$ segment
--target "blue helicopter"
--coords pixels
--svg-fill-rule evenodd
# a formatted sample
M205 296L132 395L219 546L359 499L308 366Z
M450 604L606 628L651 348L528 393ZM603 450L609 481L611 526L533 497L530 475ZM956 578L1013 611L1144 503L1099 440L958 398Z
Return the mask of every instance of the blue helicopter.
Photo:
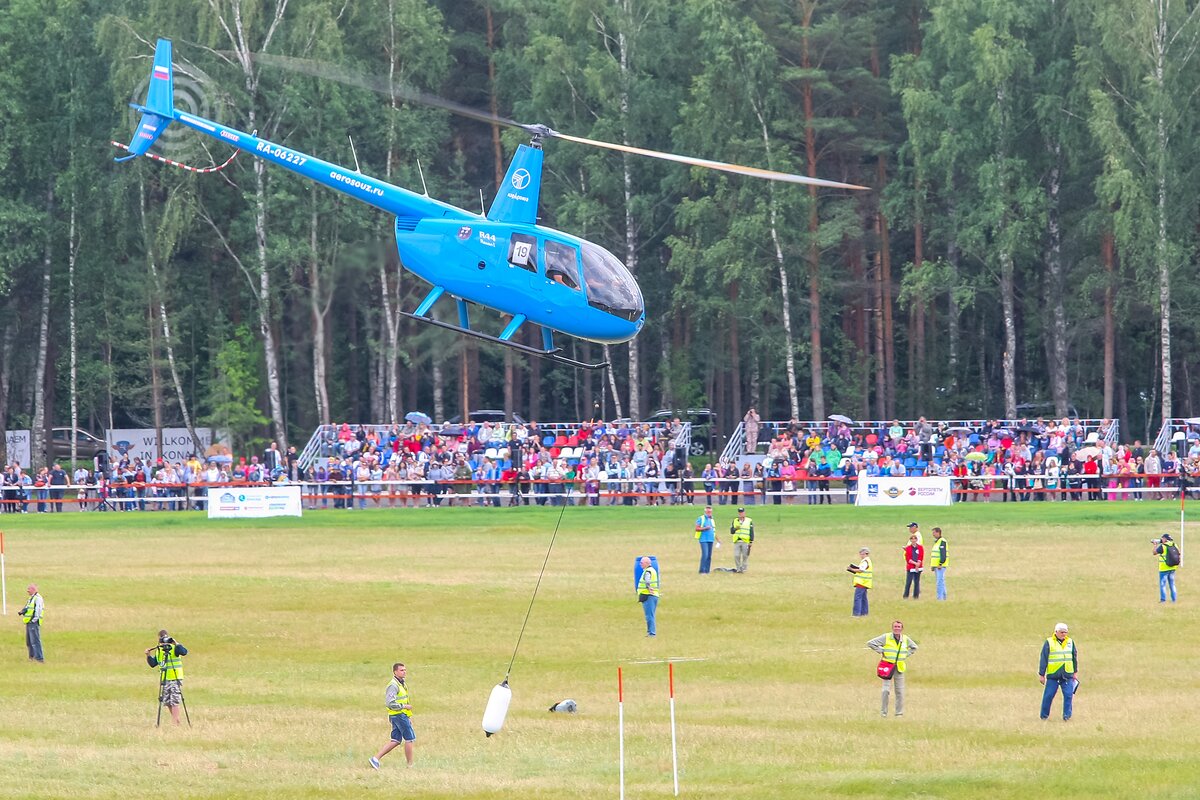
M145 105L130 104L142 117L120 163L146 154L169 125L176 122L395 216L395 241L402 265L431 285L430 291L408 317L574 367L593 369L607 367L607 363L588 364L565 356L554 340L554 332L602 344L616 344L634 339L645 323L644 301L639 286L624 264L605 248L575 236L536 224L543 164L542 140L556 138L750 176L836 188L860 189L864 187L621 145L562 134L543 125L527 125L455 107L450 110L521 128L531 134L531 144L519 146L487 214L477 214L175 108L171 40L158 39ZM490 308L510 318L498 337L472 328L469 304ZM457 306L458 325L434 318L432 307L446 294ZM532 347L512 339L526 322L540 327L542 348ZM313 73L311 62L276 58L282 65Z

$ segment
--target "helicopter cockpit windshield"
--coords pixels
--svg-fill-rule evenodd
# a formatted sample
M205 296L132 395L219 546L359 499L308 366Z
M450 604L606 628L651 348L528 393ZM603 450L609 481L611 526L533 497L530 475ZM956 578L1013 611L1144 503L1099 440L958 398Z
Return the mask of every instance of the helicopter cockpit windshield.
M630 321L637 321L644 313L644 303L639 287L631 274L619 260L605 249L587 242L582 242L582 255L588 302L590 306Z

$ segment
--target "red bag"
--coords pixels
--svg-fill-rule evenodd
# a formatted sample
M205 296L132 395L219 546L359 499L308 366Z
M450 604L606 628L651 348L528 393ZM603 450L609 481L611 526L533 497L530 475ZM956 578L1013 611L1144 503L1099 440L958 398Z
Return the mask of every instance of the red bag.
M877 667L877 673L878 677L884 680L891 679L896 669L897 664L883 659L881 659Z

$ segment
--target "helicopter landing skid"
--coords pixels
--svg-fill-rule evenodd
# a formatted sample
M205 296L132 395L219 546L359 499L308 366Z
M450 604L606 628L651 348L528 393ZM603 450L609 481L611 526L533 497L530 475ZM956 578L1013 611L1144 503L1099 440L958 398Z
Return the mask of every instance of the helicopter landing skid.
M457 325L421 315L401 311L402 315L414 320L450 330L489 342L499 344L521 352L573 367L591 370L601 369L609 367L609 362L593 363L582 362L562 355L562 348L556 347L551 350L545 350L504 339Z

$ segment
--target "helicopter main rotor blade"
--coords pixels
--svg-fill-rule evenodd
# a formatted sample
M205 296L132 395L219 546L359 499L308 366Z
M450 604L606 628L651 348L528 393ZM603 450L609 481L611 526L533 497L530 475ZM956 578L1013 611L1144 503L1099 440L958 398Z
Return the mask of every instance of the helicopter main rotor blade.
M258 62L314 77L328 79L402 100L443 109L464 117L490 124L498 124L522 129L536 137L554 138L597 147L763 179L841 189L866 190L870 187L821 179L800 175L640 148L565 134L539 124L526 124L467 106L400 84L389 85L386 80L365 75L330 64L299 58L261 53L253 56Z
M867 190L869 187L821 179L747 166L715 161L648 149L574 136L551 130L548 135L557 138L598 147L727 172L771 180L833 188Z
M446 110L461 116L490 124L494 123L517 128L530 128L521 123L448 100L399 83L389 86L387 79L368 76L330 64L300 58L260 53L253 56L254 60L264 64L319 78L332 80L350 86L364 89L399 100L408 101Z

